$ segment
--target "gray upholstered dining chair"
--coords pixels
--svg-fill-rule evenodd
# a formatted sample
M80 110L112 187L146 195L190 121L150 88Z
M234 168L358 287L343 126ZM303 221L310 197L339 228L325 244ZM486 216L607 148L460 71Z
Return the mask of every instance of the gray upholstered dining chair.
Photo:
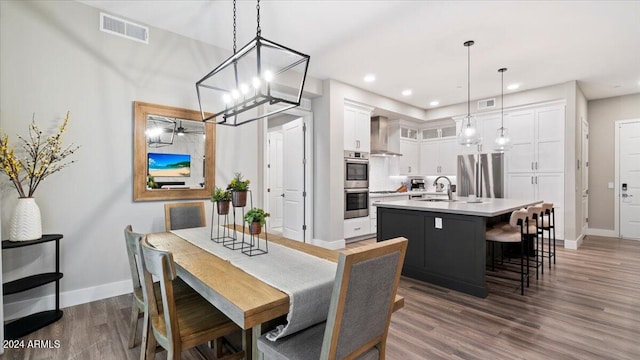
M174 290L174 285L178 279L175 263L171 252L154 248L143 237L139 244L141 248L143 291L145 310L144 333L149 337L142 343L146 346L141 351L146 351L146 359L155 359L156 344L167 350L167 359L180 359L183 351L208 342L218 340L224 336L242 330L236 324L194 290L189 296L177 296ZM233 360L244 358L246 352L240 351L220 357L222 352L218 352L218 359ZM160 285L160 294L155 294L153 282L153 277L158 278Z
M342 252L340 256L327 321L281 339L271 341L262 336L258 341L258 348L264 355L265 360L277 359L281 360L340 359L385 359L386 340L397 289L406 251L407 243L406 238L398 238Z
M165 211L165 225L166 231L206 226L204 202L188 202L184 203L167 203L164 205Z
M141 257L140 246L140 242L143 235L133 232L131 225L128 225L124 231L126 245L132 280L133 287L132 296L132 301L128 347L134 348L137 331L138 320L144 313L144 301L143 292L141 284L141 275L139 271L139 265ZM179 299L194 291L188 285L178 278L174 283L174 292ZM158 283L154 283L154 291L159 295L160 293L160 287ZM145 338L143 333L143 343Z

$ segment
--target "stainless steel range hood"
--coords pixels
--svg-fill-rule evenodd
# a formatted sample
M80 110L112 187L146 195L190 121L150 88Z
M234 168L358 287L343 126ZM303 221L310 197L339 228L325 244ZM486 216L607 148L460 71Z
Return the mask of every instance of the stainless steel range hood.
M403 155L399 152L390 150L390 137L391 131L388 118L381 116L376 116L371 118L371 149L370 156L389 156L394 157Z

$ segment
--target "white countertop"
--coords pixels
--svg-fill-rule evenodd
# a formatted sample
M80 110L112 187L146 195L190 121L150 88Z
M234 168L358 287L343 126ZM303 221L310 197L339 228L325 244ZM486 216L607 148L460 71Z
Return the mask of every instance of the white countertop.
M371 193L370 191L369 197L372 198L376 198L394 196L400 196L419 195L426 195L443 196L447 196L447 195L446 191L440 192L430 191L432 192L426 191L408 191L406 192L384 193Z
M509 199L487 198L482 198L480 203L469 203L466 197L459 197L453 202L434 202L415 200L404 200L376 202L374 205L379 207L412 210L435 212L478 216L485 217L491 217L512 212L512 211L542 202L542 200L522 199Z

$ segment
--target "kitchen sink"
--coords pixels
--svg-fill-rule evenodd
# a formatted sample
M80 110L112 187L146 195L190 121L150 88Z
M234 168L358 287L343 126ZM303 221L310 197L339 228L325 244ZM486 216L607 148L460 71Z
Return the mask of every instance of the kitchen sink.
M418 199L418 201L436 202L455 202L458 200L452 200L441 198L428 198L424 199Z

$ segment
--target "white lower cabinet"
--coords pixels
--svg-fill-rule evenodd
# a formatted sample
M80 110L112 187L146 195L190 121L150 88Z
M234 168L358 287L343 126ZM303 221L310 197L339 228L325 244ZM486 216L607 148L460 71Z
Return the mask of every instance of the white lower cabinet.
M362 218L344 219L344 238L346 239L358 237L370 234L370 217L360 217Z
M564 177L563 173L509 173L507 176L507 187L506 198L533 199L537 199L546 202L550 202L554 204L556 235L556 239L564 239Z

